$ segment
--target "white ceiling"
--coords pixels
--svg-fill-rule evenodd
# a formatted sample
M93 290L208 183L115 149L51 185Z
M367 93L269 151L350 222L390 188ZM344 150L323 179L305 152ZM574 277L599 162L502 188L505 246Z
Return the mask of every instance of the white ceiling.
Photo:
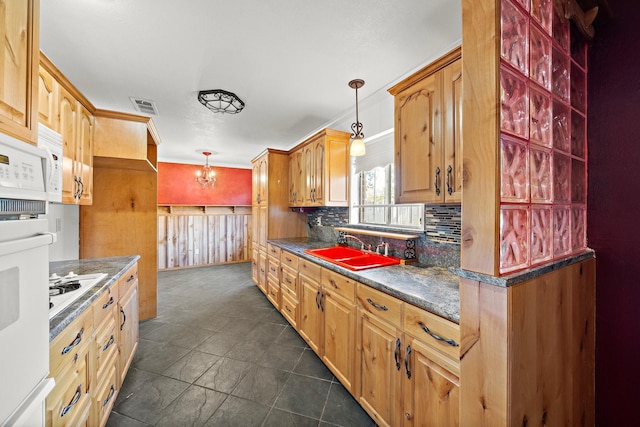
M289 149L316 131L349 114L355 119L355 92L346 84L356 77L367 82L358 92L361 104L376 92L384 91L403 77L454 47L461 39L460 1L451 0L182 0L41 0L41 49L52 61L97 108L135 113L130 96L155 101L159 114L153 118L162 141L157 151L159 161L199 164L205 160L199 150L214 150L211 163L222 166L249 167L251 159L267 147ZM236 93L247 105L238 115L212 113L197 101L197 91L220 88Z

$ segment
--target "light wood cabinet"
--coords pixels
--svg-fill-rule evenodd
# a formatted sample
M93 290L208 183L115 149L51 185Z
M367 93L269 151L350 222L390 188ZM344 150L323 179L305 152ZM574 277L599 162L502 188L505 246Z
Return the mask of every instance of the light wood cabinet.
M461 201L462 176L461 133L462 120L461 113L461 82L460 47L389 89L394 98L395 170L396 176L395 193L396 203L444 203Z
M290 155L289 175L293 181L290 186L289 193L289 202L292 207L335 206L348 206L349 184L349 133L330 129L324 129L311 137L294 148Z
M268 244L267 263L267 297L276 309L280 310L281 304L281 297L280 282L281 272L280 261L281 249L271 244Z
M157 313L158 230L157 185L157 171L150 167L132 168L109 167L118 164L103 158L99 167L94 168L93 178L93 202L91 206L80 206L80 258L96 258L137 254L141 256L138 265L139 283L137 297L139 305L139 316L142 320L155 317ZM101 146L112 144L117 146L124 145L128 141L135 145L146 145L150 134L146 123L140 121L139 116L133 116L131 123L121 118L105 117L96 113L95 119L97 124L96 145Z
M121 276L118 284L120 295L118 302L118 322L117 326L118 342L118 361L117 365L118 381L118 388L121 387L127 372L132 362L139 340L139 313L138 290L138 264L136 264Z
M39 27L39 0L4 0L2 4L2 12L0 16L0 36L3 42L0 51L0 62L2 69L0 76L0 131L36 146L37 137L38 112L36 108L38 92Z
M322 349L323 328L322 327L322 312L324 309L321 303L321 286L320 281L321 267L301 258L299 266L300 298L300 316L298 332L316 354L321 355Z
M299 309L299 296L300 294L298 285L299 281L298 270L298 266L299 258L296 256L286 251L281 251L280 262L281 267L280 278L281 305L280 310L282 314L294 328L298 329Z
M59 84L51 74L41 65L39 67L39 74L38 87L39 91L38 96L38 121L47 127L56 131L59 131L58 116L58 108Z

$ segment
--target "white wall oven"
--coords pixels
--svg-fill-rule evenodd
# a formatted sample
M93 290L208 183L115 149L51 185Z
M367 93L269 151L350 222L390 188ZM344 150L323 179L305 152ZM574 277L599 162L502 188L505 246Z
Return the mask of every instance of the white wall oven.
M0 426L44 426L44 400L54 385L53 379L46 379L49 372L49 301L48 288L49 254L48 247L55 239L55 234L48 232L47 220L39 217L47 212L47 191L45 185L44 151L0 133L0 391Z

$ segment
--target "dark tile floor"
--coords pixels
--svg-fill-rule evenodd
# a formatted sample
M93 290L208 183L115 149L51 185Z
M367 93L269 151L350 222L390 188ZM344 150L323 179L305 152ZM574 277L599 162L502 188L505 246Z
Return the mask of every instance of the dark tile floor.
M275 426L376 426L370 418L252 282L249 263L216 266L160 272L158 284L158 318L141 322L139 347L108 422L107 427L128 426Z

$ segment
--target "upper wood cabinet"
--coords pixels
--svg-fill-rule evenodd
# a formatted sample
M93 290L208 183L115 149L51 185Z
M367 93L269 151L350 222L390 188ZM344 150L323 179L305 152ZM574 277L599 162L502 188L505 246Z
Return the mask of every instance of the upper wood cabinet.
M349 186L349 133L330 129L324 129L303 142L293 149L290 155L290 176L292 180L289 191L289 204L293 207L332 206L348 206Z
M433 203L460 202L462 185L461 126L461 71L460 48L458 48L389 89L394 98L395 138L395 166L396 180L395 191L396 203Z
M39 0L4 0L0 9L0 37L2 44L0 51L0 62L2 69L0 76L0 131L32 144L37 144L37 134L38 112L36 108L36 102L38 94L39 23Z
M59 85L53 76L44 68L40 64L39 69L38 91L39 89L38 100L38 121L42 124L51 129L58 131L59 127L58 109Z

